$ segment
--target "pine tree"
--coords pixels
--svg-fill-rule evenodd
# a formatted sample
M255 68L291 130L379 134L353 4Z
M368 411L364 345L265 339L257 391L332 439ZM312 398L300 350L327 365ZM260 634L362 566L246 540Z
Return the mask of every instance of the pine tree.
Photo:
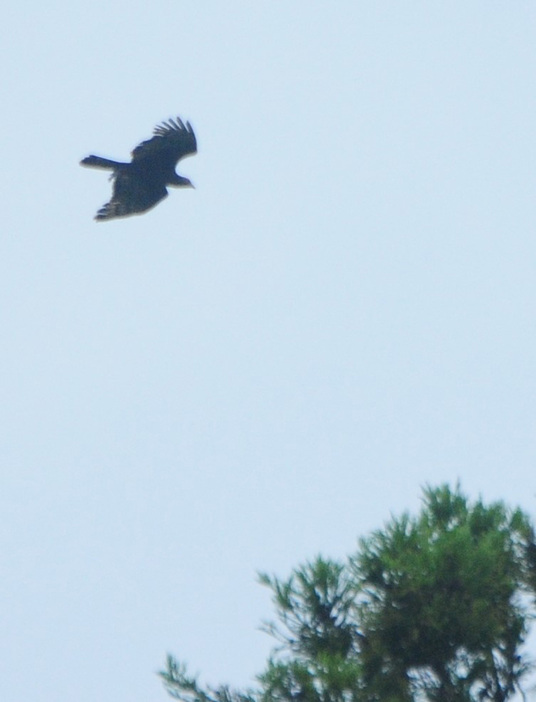
M168 656L166 669L160 673L169 694L183 702L484 702L505 702L515 694L531 666L522 648L534 610L536 547L534 531L526 515L499 502L486 506L480 499L472 505L458 486L453 490L446 486L425 489L422 509L415 518L407 514L392 518L383 528L360 540L357 551L344 564L320 557L294 570L286 580L261 573L260 582L271 589L277 621L264 623L263 629L278 642L253 689L239 692L224 685L213 689L201 686L174 657Z

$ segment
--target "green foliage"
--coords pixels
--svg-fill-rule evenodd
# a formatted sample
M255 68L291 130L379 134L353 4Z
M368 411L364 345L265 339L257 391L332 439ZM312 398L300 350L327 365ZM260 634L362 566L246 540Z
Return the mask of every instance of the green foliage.
M217 688L212 688L208 687L204 689L199 686L196 677L191 677L188 673L185 664L177 662L172 655L168 655L166 662L166 670L160 672L159 675L163 680L165 688L171 696L184 702L255 702L256 698L253 693L232 691L228 686L223 685Z
M521 652L532 613L536 588L536 546L533 527L521 510L508 510L502 502L484 505L480 499L472 505L458 488L425 488L422 509L415 518L407 514L391 519L383 528L360 540L357 552L343 564L321 558L295 569L286 581L261 573L260 582L271 589L277 621L264 623L263 629L278 642L254 690L239 692L226 687L202 688L172 656L168 657L166 670L160 673L170 695L185 702L478 702L505 702L512 697L531 666Z
M391 677L398 681L402 673L414 695L425 688L426 699L451 700L491 699L506 700L514 691L527 668L519 660L519 650L524 640L528 620L521 596L525 587L527 519L519 510L511 513L501 502L485 507L480 500L471 507L458 488L453 492L445 487L425 490L423 511L413 520L407 515L393 519L385 528L360 541L360 551L351 561L354 575L362 593L359 618L363 631L362 661L368 685L381 684Z
M355 624L355 604L357 592L346 568L340 564L319 557L314 562L297 569L286 582L264 574L260 574L260 582L271 588L279 624L265 623L263 629L281 643L270 660L266 672L258 677L262 687L261 699L265 702L283 702L293 700L303 700L307 702L348 702L360 699L361 670L357 656L359 636Z
M303 660L314 659L325 653L343 658L347 657L355 643L354 609L357 592L344 566L332 561L325 560L319 557L312 563L297 569L286 582L261 573L259 579L262 584L271 588L274 594L274 603L280 624L266 623L262 628Z

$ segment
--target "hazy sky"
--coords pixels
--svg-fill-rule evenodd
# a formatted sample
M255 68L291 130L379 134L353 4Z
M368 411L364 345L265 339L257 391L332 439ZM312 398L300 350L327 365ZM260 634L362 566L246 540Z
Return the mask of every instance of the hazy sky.
M10 702L144 702L168 699L155 674L170 650L213 684L249 685L262 669L272 641L257 628L272 612L269 594L255 582L258 569L282 576L317 553L339 558L355 550L357 539L404 509L418 510L422 484L461 481L464 491L536 512L536 325L536 6L533 2L459 1L242 1L120 0L8 2L1 31L3 116L1 278L1 459L0 698ZM161 121L177 114L192 122L200 152L179 166L197 190L172 191L169 198L145 216L96 224L91 218L112 192L105 172L81 169L77 162L89 152L121 159Z

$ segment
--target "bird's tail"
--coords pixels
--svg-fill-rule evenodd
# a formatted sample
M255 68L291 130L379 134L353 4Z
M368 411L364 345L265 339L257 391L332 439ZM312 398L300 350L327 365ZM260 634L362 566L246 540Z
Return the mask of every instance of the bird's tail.
M106 169L115 169L122 165L121 163L116 161L93 155L90 155L82 160L80 164L85 166Z

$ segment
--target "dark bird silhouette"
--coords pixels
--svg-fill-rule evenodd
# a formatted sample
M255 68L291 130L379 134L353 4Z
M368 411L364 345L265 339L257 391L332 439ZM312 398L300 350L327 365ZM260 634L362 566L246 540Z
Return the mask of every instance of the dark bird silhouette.
M142 213L150 209L168 195L166 186L185 187L194 187L189 179L179 175L175 171L176 165L183 157L197 153L196 137L189 122L184 123L178 116L154 128L153 137L139 144L131 153L132 158L130 163L116 161L93 155L88 156L81 161L81 165L112 170L113 188L112 198L96 213L95 220L100 221Z

